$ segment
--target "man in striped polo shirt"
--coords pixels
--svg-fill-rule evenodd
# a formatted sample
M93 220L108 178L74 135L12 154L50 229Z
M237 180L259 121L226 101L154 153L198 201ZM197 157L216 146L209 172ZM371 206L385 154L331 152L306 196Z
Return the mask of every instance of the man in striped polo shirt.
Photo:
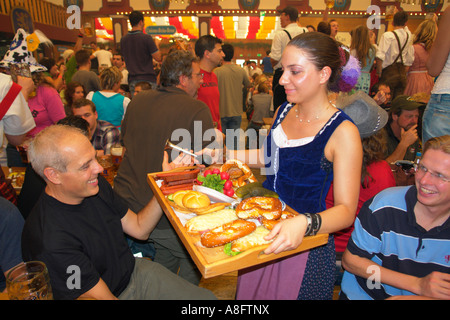
M429 139L424 148L423 156L417 168L414 186L396 187L384 190L364 204L355 222L355 228L343 257L342 263L345 271L341 287L340 299L384 299L389 298L424 299L429 298L450 299L450 135Z

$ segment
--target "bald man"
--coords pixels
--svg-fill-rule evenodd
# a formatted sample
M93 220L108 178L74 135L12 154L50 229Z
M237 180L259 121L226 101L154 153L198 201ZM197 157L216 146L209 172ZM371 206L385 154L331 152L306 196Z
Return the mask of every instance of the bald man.
M22 239L23 260L42 260L47 266L55 299L74 299L78 298L115 299L215 299L214 295L209 291L191 284L158 264L146 259L133 257L123 233L138 239L146 240L163 213L155 197L137 214L131 211L100 174L103 169L96 160L96 153L88 138L78 129L66 126L55 125L47 128L36 136L29 148L29 158L34 170L46 181L46 189L25 223ZM168 165L166 156L164 168Z

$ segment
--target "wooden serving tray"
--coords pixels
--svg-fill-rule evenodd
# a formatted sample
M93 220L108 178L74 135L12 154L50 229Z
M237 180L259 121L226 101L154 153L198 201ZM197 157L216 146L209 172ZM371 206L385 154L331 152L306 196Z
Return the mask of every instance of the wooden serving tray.
M277 254L271 254L267 255L262 252L269 246L267 245L259 246L246 251L232 257L228 256L224 251L222 246L211 248L202 247L197 245L200 240L200 236L188 233L186 229L164 195L162 193L154 177L159 173L148 173L148 182L161 207L188 251L190 255L205 279L267 262L287 256L326 244L328 240L328 234L321 234L314 236L309 236L304 238L300 246L294 250L287 251ZM193 167L174 169L178 171L183 171ZM295 212L292 208L287 207L285 210Z

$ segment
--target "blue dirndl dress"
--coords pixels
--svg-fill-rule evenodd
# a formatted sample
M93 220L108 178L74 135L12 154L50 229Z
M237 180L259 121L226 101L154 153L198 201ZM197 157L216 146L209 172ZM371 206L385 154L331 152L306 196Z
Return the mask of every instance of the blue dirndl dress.
M267 176L263 186L278 193L280 199L299 213L317 213L326 210L325 199L333 178L333 164L327 160L324 154L325 146L336 128L345 120L352 121L345 113L339 110L327 122L311 142L301 146L280 148L273 141L272 132L283 120L293 105L286 103L281 106L273 127L267 138L266 149L266 170ZM263 265L245 269L239 272L237 292L237 299L278 299L323 300L332 299L335 280L335 253L334 240L331 235L326 245Z

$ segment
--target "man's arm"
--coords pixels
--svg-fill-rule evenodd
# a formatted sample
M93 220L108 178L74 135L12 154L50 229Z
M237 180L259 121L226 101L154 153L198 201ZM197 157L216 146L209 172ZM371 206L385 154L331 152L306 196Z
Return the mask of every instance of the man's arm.
M135 214L133 211L129 210L121 220L122 226L125 233L139 240L147 240L151 232L156 226L162 215L162 210L155 196L149 202L139 213ZM193 158L183 153L181 153L173 162L169 163L169 157L167 152L165 150L162 166L164 172L179 167L187 166L193 164Z
M403 128L401 130L401 138L399 143L396 148L385 160L389 163L395 162L395 161L399 160L403 160L404 157L409 146L415 142L418 138L417 127L417 125L415 125L405 132Z
M153 53L152 54L152 58L156 60L157 62L161 63L162 61L161 57L161 53L159 49L159 45L161 41L162 40L157 39L153 39L154 42L157 48L157 51Z
M162 215L162 210L156 198L157 197L153 197L145 207L137 214L130 210L129 210L121 220L122 226L125 233L136 239L141 240L147 240L151 232L155 227L159 221Z
M379 279L381 283L385 284L423 296L440 299L449 299L450 295L450 275L438 272L434 272L422 278L409 275L388 269L381 266L366 258L360 257L351 253L346 248L342 260L342 265L345 270L353 274L366 279L373 276L373 271L375 267L380 277Z
M118 298L113 295L104 281L100 278L97 284L92 288L83 294L79 296L78 300L87 300L91 299L98 300L118 300Z

